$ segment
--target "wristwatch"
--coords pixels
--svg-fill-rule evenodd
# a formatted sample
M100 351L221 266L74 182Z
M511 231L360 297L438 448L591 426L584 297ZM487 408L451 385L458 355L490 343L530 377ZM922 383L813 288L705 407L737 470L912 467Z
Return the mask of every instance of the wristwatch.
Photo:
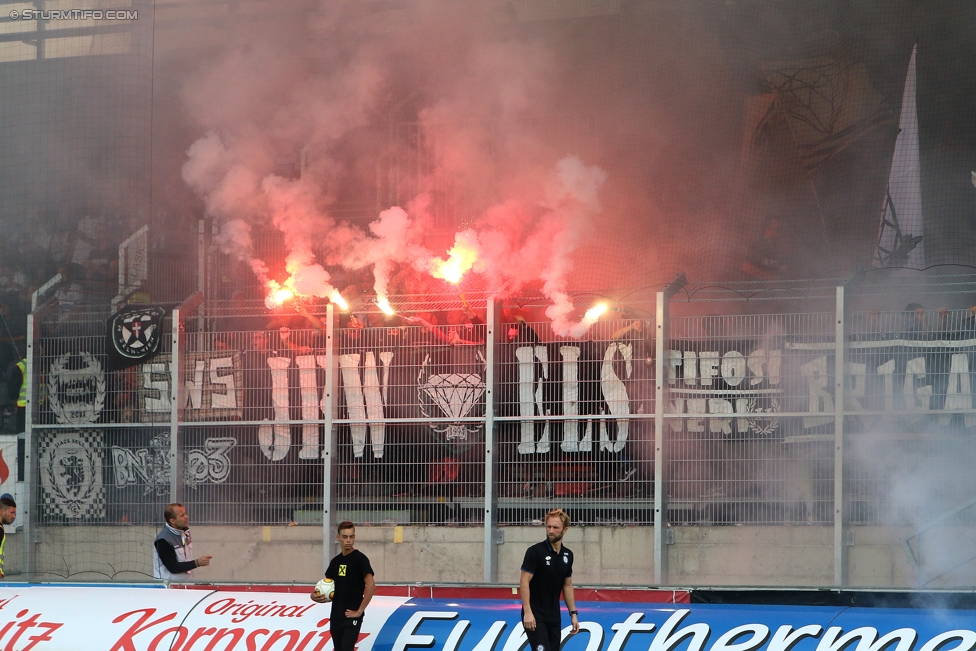
M572 617L574 615L578 615L578 610L570 610L569 613Z

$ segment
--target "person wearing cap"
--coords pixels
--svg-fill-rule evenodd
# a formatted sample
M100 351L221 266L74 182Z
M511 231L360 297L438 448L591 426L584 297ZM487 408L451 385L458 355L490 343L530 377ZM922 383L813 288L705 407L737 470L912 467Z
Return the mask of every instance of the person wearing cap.
M16 517L16 504L13 496L8 493L4 493L0 498L0 578L4 578L4 545L6 537L4 527L13 523Z

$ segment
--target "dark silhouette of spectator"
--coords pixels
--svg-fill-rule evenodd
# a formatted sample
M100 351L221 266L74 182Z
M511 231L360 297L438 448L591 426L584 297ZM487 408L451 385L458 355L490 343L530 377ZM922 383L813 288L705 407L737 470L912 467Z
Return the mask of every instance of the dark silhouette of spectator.
M484 345L484 321L475 316L472 320L464 311L450 311L447 318L449 324L441 328L421 316L403 317L406 322L424 327L437 343L449 345Z
M61 265L58 271L62 278L61 282L54 295L58 308L58 321L64 321L84 300L84 290L79 281L84 279L84 269L75 264Z
M12 359L21 359L26 349L27 319L26 306L15 296L9 296L0 301L0 368L5 368Z
M7 402L12 410L15 417L14 422L14 433L20 433L25 431L26 417L26 401L28 388L25 383L26 377L26 365L25 360L21 359L10 364L5 375L5 381L7 388Z
M230 302L223 311L228 316L217 318L216 327L220 332L215 339L215 348L219 350L235 350L247 347L249 332L270 329L269 320L266 316L251 316L247 313L255 311L255 303L247 300L244 290L233 290Z
M923 306L918 303L910 303L904 308L903 315L903 330L906 334L923 333L930 331L926 319L926 312Z
M788 267L784 254L780 236L781 219L773 217L768 220L764 229L763 238L753 244L742 266L743 271L749 276L756 279L768 280L780 278L785 275Z

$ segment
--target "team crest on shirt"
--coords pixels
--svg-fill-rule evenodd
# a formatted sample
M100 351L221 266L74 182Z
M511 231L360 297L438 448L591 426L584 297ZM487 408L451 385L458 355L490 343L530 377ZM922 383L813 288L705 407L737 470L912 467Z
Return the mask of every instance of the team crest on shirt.
M568 564L568 554L564 554L563 556L563 560L565 564Z
M338 572L338 576L342 576L342 577L346 576L347 569L347 565L339 565Z
M544 651L545 648L544 645L540 644L536 646L536 651Z

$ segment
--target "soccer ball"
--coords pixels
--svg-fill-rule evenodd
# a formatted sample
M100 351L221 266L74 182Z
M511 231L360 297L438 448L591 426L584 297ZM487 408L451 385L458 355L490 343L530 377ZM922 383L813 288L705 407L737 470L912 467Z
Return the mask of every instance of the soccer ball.
M315 596L325 596L328 601L333 601L335 590L335 582L328 578L323 578L315 584L314 592Z

